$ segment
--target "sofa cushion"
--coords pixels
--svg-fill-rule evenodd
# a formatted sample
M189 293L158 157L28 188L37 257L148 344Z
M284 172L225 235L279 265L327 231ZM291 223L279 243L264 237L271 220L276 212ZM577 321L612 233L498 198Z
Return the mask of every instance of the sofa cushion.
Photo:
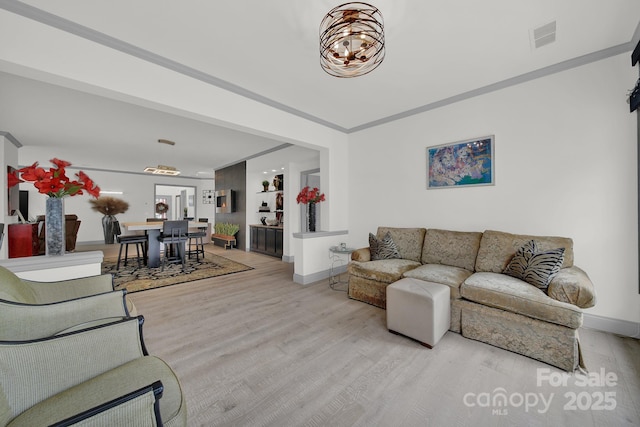
M385 283L392 283L400 279L404 273L421 265L420 262L403 259L388 259L365 262L352 261L348 265L348 274Z
M489 272L502 273L515 254L518 248L522 247L527 241L535 240L540 250L545 251L558 248L564 248L564 260L561 268L571 267L574 261L573 248L573 242L571 238L547 236L541 236L519 235L491 230L487 230L483 234L481 239L475 266L475 272Z
M426 230L425 228L405 228L379 227L376 234L378 238L382 238L388 232L399 250L400 258L420 262L422 251Z
M427 229L421 259L423 264L440 264L463 268L473 273L482 233L478 232L464 232L435 229Z
M25 285L22 281L16 274L4 267L0 266L0 282L2 285L0 289L0 299L27 304L37 304L37 297L31 288Z
M398 251L397 247L394 242L389 233L386 233L382 239L378 239L376 236L369 232L369 240L370 254L371 260L392 259L397 259L401 257Z
M426 264L403 273L403 277L418 279L425 281L438 283L446 285L450 287L450 295L452 299L457 299L461 298L460 291L460 285L473 273L463 268L438 264Z
M574 305L558 301L550 297L543 291L519 279L504 274L485 272L471 274L462 285L460 290L462 298L481 304L575 329L579 328L582 324L582 310Z
M503 273L522 280L542 290L546 291L551 279L556 276L560 269L564 258L564 248L560 248L547 251L539 251L535 240L530 240L517 250L516 253L505 269Z

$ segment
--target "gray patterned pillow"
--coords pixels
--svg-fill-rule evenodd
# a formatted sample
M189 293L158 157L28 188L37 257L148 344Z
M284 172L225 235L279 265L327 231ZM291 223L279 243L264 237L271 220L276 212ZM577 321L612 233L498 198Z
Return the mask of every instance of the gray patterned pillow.
M373 233L369 233L369 241L371 257L371 260L394 259L399 259L400 255L396 245L391 237L390 233L387 232L382 239L378 239Z
M505 274L515 277L535 286L540 289L546 291L551 281L561 268L564 260L564 247L543 252L539 252L535 241L531 240L518 249L510 262L504 270Z

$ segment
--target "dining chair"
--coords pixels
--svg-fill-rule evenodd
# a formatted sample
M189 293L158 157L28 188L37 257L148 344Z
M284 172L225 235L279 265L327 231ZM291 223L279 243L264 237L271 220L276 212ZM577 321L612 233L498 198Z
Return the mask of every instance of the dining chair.
M124 262L124 266L127 265L129 245L135 245L136 251L136 260L139 269L141 266L141 260L143 265L147 259L148 234L143 234L121 235L121 230L118 221L115 221L114 228L116 231L116 237L117 241L120 245L116 270L119 270L122 257L123 246L125 250ZM142 251L142 258L141 254Z
M163 271L166 264L171 263L176 263L181 262L183 271L185 268L185 246L188 239L187 235L188 231L188 220L168 220L163 223L162 232L158 238L159 241L164 244L164 252L161 265L161 271Z

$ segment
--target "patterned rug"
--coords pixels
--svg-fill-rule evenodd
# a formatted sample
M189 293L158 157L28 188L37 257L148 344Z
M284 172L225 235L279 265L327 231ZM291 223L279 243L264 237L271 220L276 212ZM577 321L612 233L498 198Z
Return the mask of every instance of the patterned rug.
M111 273L114 277L114 285L116 290L125 289L130 293L167 286L224 275L250 270L254 268L207 252L204 259L200 256L200 261L196 261L195 257L187 260L185 271L183 273L181 264L168 264L162 273L160 267L156 268L138 267L135 259L130 259L126 267L121 260L120 270L116 270L117 259L104 260L102 264L102 273Z

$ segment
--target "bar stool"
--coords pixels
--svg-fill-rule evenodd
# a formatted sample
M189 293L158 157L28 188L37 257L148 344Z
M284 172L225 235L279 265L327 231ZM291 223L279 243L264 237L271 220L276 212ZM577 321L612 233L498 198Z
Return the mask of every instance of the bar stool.
M163 230L160 236L158 236L158 240L164 244L164 253L161 266L161 271L164 270L165 264L170 263L181 263L183 272L185 269L185 246L187 241L188 221L186 220L166 220L163 225Z
M204 242L203 238L207 236L206 230L208 226L207 224L205 227L198 227L198 232L188 232L187 236L189 240L187 253L189 258L194 254L196 255L196 260L199 261L199 255L202 254L204 260L205 255L204 246ZM208 223L208 218L200 218L199 221L201 223ZM194 244L195 246L195 250L191 249Z
M146 249L148 240L147 235L131 235L123 236L119 235L115 237L120 245L117 266L116 270L119 270L122 257L122 251L123 247L125 248L124 265L127 266L129 244L134 244L136 248L136 258L139 269L141 265L140 261L142 261L143 265L146 261L147 254L146 253ZM142 257L139 255L142 250Z

